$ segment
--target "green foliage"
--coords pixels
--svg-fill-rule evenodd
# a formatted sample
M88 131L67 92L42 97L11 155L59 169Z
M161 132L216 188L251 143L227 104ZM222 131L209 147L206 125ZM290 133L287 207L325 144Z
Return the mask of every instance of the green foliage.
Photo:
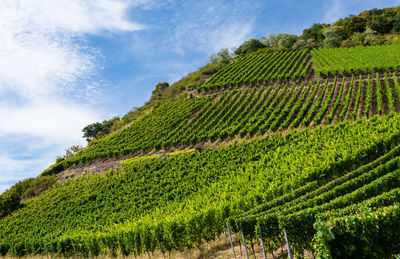
M342 31L339 30L334 28L328 28L323 31L324 39L323 43L325 48L335 48L339 47L341 42L343 38L343 34Z
M357 90L352 114L350 114L350 118L353 119L355 119L357 115L359 108L360 100L361 96L362 82L363 84L362 77L360 74L359 79L357 86Z
M23 207L21 200L38 196L44 191L50 188L55 184L56 180L55 176L47 176L45 177L39 177L35 179L31 178L21 181L12 186L11 188L0 195L0 219ZM1 244L0 249L1 251Z
M50 254L62 256L95 256L99 254L140 254L158 249L165 251L193 247L216 238L224 231L225 219L239 215L262 203L270 202L276 197L287 197L274 204L285 204L293 198L309 195L307 199L296 199L295 208L285 207L287 213L296 213L313 204L317 205L312 214L299 214L302 224L295 225L307 229L313 221L307 219L318 212L355 202L363 192L369 196L397 185L400 181L395 174L384 174L388 167L383 166L389 158L375 162L385 170L376 169L366 181L364 172L372 172L369 165L351 177L341 178L349 170L364 164L385 153L400 139L400 117L396 115L382 117L320 128L310 131L294 131L284 136L279 135L216 149L210 149L201 153L196 151L167 157L136 158L124 163L121 170L86 176L58 185L27 203L24 209L0 220L0 251L17 256L28 254ZM369 188L326 205L322 202L330 199L341 190L349 193L352 187L354 191L362 182ZM330 186L337 189L325 188L323 184L336 178L340 180ZM295 228L287 228L292 240L301 240L295 238ZM262 221L263 235L268 238L266 229L267 223ZM296 219L291 216L280 218L289 223ZM294 97L302 95L297 92L288 87ZM390 168L400 165L397 159ZM398 155L398 151L391 153L392 157ZM281 225L270 225L272 229ZM319 186L325 189L314 189ZM375 179L381 181L374 184Z
M368 80L366 92L367 92L365 100L364 114L368 117L370 115L371 103L371 93L372 89L371 84L370 75L368 75Z
M385 71L384 76L385 80L386 96L388 100L389 104L389 111L395 111L394 100L392 89L391 85L390 85L387 73Z
M331 105L332 99L334 95L335 90L337 86L337 77L335 77L334 81L330 88L329 92L327 94L323 103L322 104L322 99L320 105L322 105L320 109L316 108L318 112L314 120L314 123L318 125L319 124L321 123L324 118L326 113L328 112L329 108Z
M351 79L350 85L346 88L348 89L345 98L343 106L339 116L339 120L342 121L343 121L346 115L348 108L350 104L351 97L353 88L354 88L354 76L352 76ZM356 98L358 97L357 95Z
M400 32L400 13L398 13L393 19L393 30L397 32Z
M315 42L316 46L321 46L322 42L327 47L338 47L339 45L345 47L360 45L369 45L384 44L385 42L382 37L375 34L382 35L400 31L400 9L397 7L395 8L373 9L368 11L364 11L357 15L351 15L346 18L340 19L332 24L313 24L310 28L304 29L301 38L305 41L311 40ZM329 35L327 39L326 31L333 35ZM338 34L333 32L335 31L340 33Z
M214 54L209 57L209 62L212 64L222 63L225 64L230 64L228 63L232 60L232 56L230 54L228 49L222 49L216 54Z
M198 69L197 71L190 73L178 81L169 86L167 82L160 83L156 85L156 89L152 91L152 96L148 102L142 107L135 107L120 119L118 117L114 117L110 120L96 123L87 126L84 130L84 138L91 141L101 138L109 134L117 131L126 126L127 126L140 119L151 111L155 107L163 103L180 99L186 98L190 95L189 91L195 89L205 82L207 78L225 66L230 62L226 54L226 50L222 49L217 55L217 60Z
M354 34L355 33L360 33L365 31L366 27L366 20L364 17L356 16L349 16L349 17L345 19L341 19L333 24L333 25L341 27L344 33L347 38Z
M377 114L385 115L394 109L382 109L384 102L394 103L397 96L387 89L379 92L378 98L373 101L381 104L381 109L372 109L372 87L377 83L368 76L367 80L360 79L358 91L352 91L352 79L344 76L338 83L327 80L321 86L317 83L284 85L240 89L162 104L127 128L106 137L98 141L92 141L90 145L70 158L60 161L44 171L41 175L50 175L55 174L71 166L95 160L137 154L154 150L167 150L171 148L190 147L202 147L204 142L231 139L238 137L250 137L292 128L316 126L323 122L327 124L347 118L353 120L363 116L371 117ZM396 86L397 78L386 78ZM361 92L361 84L368 85L365 91ZM353 112L349 112L352 103Z
M23 199L27 199L38 196L45 191L51 188L55 185L56 181L56 176L42 176L34 179L26 189L21 195L22 200Z
M136 256L159 249L163 252L196 247L221 235L227 219L235 232L241 228L246 237L253 240L260 230L269 252L283 246L282 228L286 227L295 255L302 257L304 250L316 252L320 258L357 257L385 258L399 252L399 236L395 230L400 226L396 202L400 199L400 147L396 146L400 139L400 116L391 112L398 110L400 87L396 74L384 73L384 80L377 71L398 70L400 66L399 45L364 47L351 47L359 45L375 45L398 41L398 36L383 35L397 30L400 23L399 8L368 11L340 20L332 25L315 24L300 36L286 34L272 35L261 40L252 39L242 44L234 53L240 56L232 59L227 48L210 57L210 63L172 85L159 83L146 106L130 111L126 116L88 125L83 131L90 144L84 151L74 146L40 177L19 183L0 196L0 254L17 256L50 254L62 257L111 255ZM71 166L100 159L125 156L172 148L194 148L164 155L155 155L131 158L121 163L122 169L82 177L57 186L55 174ZM308 49L323 45L328 48L346 46L351 48L311 50L316 75L336 76L321 82L298 82L309 74L310 66ZM295 130L262 138L254 137L283 130L362 118L361 120L307 130ZM256 138L248 143L236 143L215 149L205 149L203 144L238 138ZM365 80L354 75L362 72L374 73ZM194 99L194 89L205 92ZM247 84L253 88L235 88ZM21 199L37 198L22 203ZM230 91L219 92L222 87ZM343 75L338 82L337 74Z
M263 53L254 53L242 56L240 56L237 60L213 75L205 84L198 88L199 91L204 91L243 85L269 83L267 82L288 79L292 79L305 78L309 68L308 63L307 50L299 50L297 51L287 51Z
M187 90L192 90L197 88L205 82L208 78L221 69L227 65L224 63L214 63L212 64L208 64L201 68L197 71L189 74L180 80L173 84L165 91L164 96L167 100L174 100L178 94L182 93Z
M379 45L381 42L380 43L379 38L376 34L376 31L375 31L368 27L364 33L363 34L363 45L366 46L370 46Z
M330 111L328 115L327 116L327 123L331 123L333 120L336 114L338 109L341 104L341 97L344 90L345 79L343 78L342 77L342 81L334 102L333 106Z
M97 123L93 123L86 126L82 129L83 135L84 138L89 142L96 137L99 132L102 132L103 128L103 124L99 122L95 122Z
M266 46L256 39L251 39L247 41L246 41L241 45L233 52L237 55L239 55L257 51L258 50L266 47Z
M0 219L10 214L21 206L20 202L21 198L19 194L14 190L10 190L5 193L3 193L0 197Z
M393 25L389 19L387 18L389 17L379 16L375 16L371 18L373 19L368 20L366 24L369 27L373 30L379 33L384 34L389 33L393 27Z
M289 116L289 118L284 124L283 122L282 128L284 129L288 128L291 122L293 121L293 128L296 128L300 126L303 121L304 121L304 125L309 126L309 122L307 125L305 120L311 120L315 114L314 110L309 111L316 97L317 92L319 87L320 87L320 81L318 81L316 85L312 87L314 88L311 94L312 95L307 96L306 99L296 104L296 105ZM324 94L324 90L320 95L319 100ZM327 80L323 87L325 89L327 84ZM297 112L298 110L298 114L296 114ZM296 118L294 117L297 116Z
M121 121L119 117L116 116L109 120L104 120L102 123L98 122L90 124L86 126L82 129L83 135L84 138L89 142L93 140L93 139L100 138L110 133L113 126L117 121Z
M83 147L79 145L73 145L65 150L66 152L64 156L58 156L56 160L56 163L60 163L66 159L70 158L75 155L81 150L83 149Z
M357 213L349 215L337 214L332 215L326 220L320 219L314 224L317 231L315 242L315 247L319 258L392 258L394 254L398 254L400 251L399 241L400 235L397 230L400 226L400 217L399 208L396 203L395 205L380 208L377 210L371 207L365 206L357 206L351 209Z
M311 27L303 30L303 32L302 36L305 41L310 40L310 39L318 42L322 42L324 40L324 36L323 33L324 29L328 27L330 25L326 24L314 23Z
M169 83L167 82L161 82L157 84L155 89L152 91L152 95L150 99L150 101L152 101L160 99L162 96L164 91L169 88Z
M299 257L305 250L313 251L313 238L316 232L313 226L321 214L332 211L339 211L342 215L351 209L354 204L368 204L376 206L387 206L400 198L400 146L391 149L397 142L397 136L385 143L377 143L376 147L365 151L364 165L360 166L361 159L357 164L343 164L328 168L322 174L324 178L317 178L317 184L313 183L314 178L309 178L309 184L291 193L281 196L229 220L234 229L237 230L237 226L241 225L247 236L256 237L256 224L261 224L264 243L276 242L276 237L280 238L281 228L286 227L292 247ZM320 257L320 246L324 246L327 242L319 239L318 235L326 235L323 228L322 234L318 233L316 242L317 250ZM342 255L338 246L337 253L333 258L344 258L355 257ZM269 248L273 251L279 247L279 242ZM346 244L345 240L339 238L337 243ZM396 233L395 229L391 230L385 229L390 233ZM385 252L392 255L395 250L390 250ZM365 162L378 158L369 164ZM349 172L353 166L358 169ZM371 250L372 245L364 243ZM380 151L376 153L377 146L380 146ZM354 241L357 242L358 238L354 235ZM328 222L325 226L332 227Z
M212 97L198 98L186 99L173 102L164 103L157 107L150 113L146 115L140 120L134 123L129 127L119 132L110 135L97 143L88 147L84 150L73 157L62 162L60 166L50 173L55 173L59 170L71 165L94 160L100 158L105 158L121 156L130 154L134 154L140 151L148 151L154 148L161 147L160 139L179 125L187 123L193 113L197 111L204 104L212 101Z
M376 88L376 92L377 106L377 113L380 115L382 115L383 110L382 105L383 107L382 100L382 95L380 83L380 77L379 73L376 73L376 79L374 83Z
M311 51L313 58L315 72L320 75L342 74L356 72L372 72L378 70L397 70L400 66L400 44L395 45L388 45L365 47L360 46L349 48L321 49Z
M22 198L31 185L34 180L33 178L29 178L22 181L20 181L11 187L11 188L0 195L0 219L10 214L14 211L18 209L22 206L20 202Z
M291 50L296 42L299 38L297 35L282 33L281 34L273 35L270 34L267 38L262 38L262 43L266 46L274 48L280 50Z

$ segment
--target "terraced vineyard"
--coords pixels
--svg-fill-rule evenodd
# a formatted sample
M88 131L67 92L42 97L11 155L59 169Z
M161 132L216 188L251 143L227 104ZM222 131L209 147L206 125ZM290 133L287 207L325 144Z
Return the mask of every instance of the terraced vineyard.
M199 91L205 91L235 86L248 85L263 84L272 81L280 81L284 79L294 79L305 78L310 68L310 64L307 50L299 50L295 51L278 52L259 54L249 54L238 58L237 60L215 74L204 85L199 88Z
M336 123L342 121L387 114L400 111L399 91L400 87L396 74L390 76L386 73L364 77L358 76L334 78L333 82L328 80L290 85L274 85L234 90L166 104L156 109L148 115L128 128L89 147L74 157L55 166L44 174L54 173L72 165L103 158L116 157L154 149L167 149L172 147L191 146L209 141L232 139L237 137L246 138L282 131L293 128L298 128Z
M299 258L303 256L304 251L314 251L312 239L317 232L313 226L321 214L335 212L336 217L357 213L359 208L365 206L371 208L390 206L394 205L400 198L400 145L374 161L342 175L338 169L339 177L331 181L316 183L312 182L288 195L281 196L257 207L242 215L231 219L230 223L236 231L242 231L247 237L256 238L261 233L264 240L269 245L267 250L271 253L284 245L282 229L285 228L290 237L292 248ZM334 258L348 257L349 253L341 250L337 242L345 242L346 238L335 240L327 233L328 229L335 229L336 233L342 233L334 227L341 228L340 224L332 226L331 222L319 223L317 230L323 233L325 237L320 237L318 246L324 247L325 250L319 250L320 255L325 254ZM355 249L350 255L356 257L362 254L367 257L372 254L383 257L393 254L396 249L388 249L390 243L380 245L377 241L372 248L370 244L367 251L358 243L354 243ZM353 233L353 239L359 233ZM336 249L329 248L336 245ZM379 225L373 225L372 229Z
M125 162L122 169L101 174L82 177L56 186L35 199L27 202L25 207L0 221L0 255L9 254L16 256L50 254L69 257L77 255L91 256L120 254L124 255L150 253L156 249L166 253L172 249L182 251L218 237L223 233L228 217L234 230L238 221L248 240L255 235L254 226L259 222L265 240L272 240L277 247L282 244L281 229L285 226L295 251L301 254L301 249L312 249L310 238L315 231L311 227L318 213L346 207L351 204L388 197L381 206L392 203L394 191L400 186L398 170L399 162L399 148L395 147L400 139L400 115L394 114L384 117L318 128L314 130L294 131L284 137L278 135L216 149L210 149L203 152L194 151L165 157L154 156L133 159Z
M400 70L400 44L390 45L370 46L368 47L360 46L348 48L325 48L312 50L311 53L315 71L317 75L322 75L329 76L327 75L345 74L365 72L371 72L385 70Z
M252 246L264 244L267 253L272 254L288 242L295 255L301 258L305 252L323 258L387 258L400 253L400 215L397 203L400 199L400 82L396 71L400 65L400 45L384 46L307 50L247 54L242 56L213 75L195 92L188 93L189 98L158 104L147 114L127 128L90 143L87 148L45 170L42 175L56 174L71 166L125 156L138 156L121 162L121 168L97 174L91 174L56 185L39 196L26 202L20 209L0 220L0 255L22 256L26 255L87 256L111 255L136 256L158 250L164 254L170 251L195 248L208 241L221 238L227 225Z

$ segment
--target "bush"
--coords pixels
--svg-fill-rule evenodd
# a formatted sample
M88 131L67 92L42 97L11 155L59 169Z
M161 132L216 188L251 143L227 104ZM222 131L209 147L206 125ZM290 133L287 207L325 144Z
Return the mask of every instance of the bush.
M10 214L21 206L20 199L21 201L20 196L16 191L15 189L8 191L2 195L0 197L0 218L2 218Z
M257 39L251 39L247 41L246 41L233 52L237 55L244 54L245 54L249 52L254 52L260 49L265 48L267 47Z
M23 193L22 192L21 198L25 199L35 197L39 195L46 190L47 190L53 186L56 182L56 176L52 175L53 176L41 176L32 181L31 184L27 190Z

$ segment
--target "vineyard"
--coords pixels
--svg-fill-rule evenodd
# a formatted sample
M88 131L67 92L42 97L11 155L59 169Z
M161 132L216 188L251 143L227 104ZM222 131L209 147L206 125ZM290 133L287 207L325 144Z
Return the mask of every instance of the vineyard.
M233 140L237 138L247 138L284 131L289 129L323 125L378 115L382 115L400 111L400 88L399 81L396 74L378 74L366 76L336 77L332 82L327 79L313 83L274 85L232 90L216 94L169 103L157 108L151 113L130 127L99 142L92 145L74 157L50 168L44 174L56 173L69 166L95 160L121 156L154 149L158 150L184 146L188 147L209 141L216 141Z
M61 256L115 254L123 255L149 253L157 249L165 252L195 247L204 242L214 239L224 232L226 221L230 222L233 231L242 230L248 241L257 242L255 226L260 225L264 241L271 240L271 249L282 245L281 227L286 227L294 251L300 254L303 248L314 252L311 239L316 232L313 226L320 214L340 209L339 214L355 208L347 206L354 204L377 206L391 206L399 186L398 159L399 150L396 146L400 138L400 115L393 115L383 117L317 128L313 130L293 131L284 137L277 135L217 149L209 149L203 152L194 151L167 157L154 156L147 158L134 158L125 162L122 169L78 178L57 186L37 198L26 203L26 207L0 221L0 253L18 256L29 254L39 255L49 253ZM324 229L322 219L319 228Z
M251 54L240 57L234 62L212 76L204 85L199 88L199 91L205 91L236 86L262 84L272 81L280 81L284 79L298 79L305 78L310 68L309 56L308 55L307 50L299 50L297 51L275 52L271 53L255 54Z
M337 48L330 49L328 48L311 50L312 60L314 64L315 73L318 75L322 75L329 76L327 75L345 74L365 72L373 72L385 70L400 70L400 44L395 44L393 45L371 46L368 47L360 46L348 48Z
M151 259L154 251L160 251L166 259L168 252L197 248L209 241L222 238L241 244L249 253L257 246L270 256L285 246L297 259L311 255L320 258L390 258L395 254L400 254L400 215L397 203L400 199L400 81L399 77L400 60L400 45L377 46L325 49L259 52L241 55L210 77L196 91L188 92L186 98L156 103L153 108L126 128L95 140L74 155L58 162L43 172L41 176L57 174L68 168L113 159L124 159L119 168L95 174L88 174L55 185L35 198L25 201L19 209L0 219L0 256L50 255L61 257L129 256L147 254Z

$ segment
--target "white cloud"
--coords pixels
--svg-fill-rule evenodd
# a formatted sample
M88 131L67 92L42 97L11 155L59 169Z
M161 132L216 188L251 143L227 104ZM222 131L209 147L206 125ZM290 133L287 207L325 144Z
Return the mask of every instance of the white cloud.
M100 73L103 58L101 53L89 45L86 36L90 34L100 35L106 32L116 33L131 32L144 29L144 25L130 21L127 16L128 9L136 7L149 8L154 1L137 0L9 0L1 0L0 5L0 148L0 158L0 191L10 184L5 182L39 174L56 156L53 152L62 150L71 145L81 141L82 129L85 125L99 120L101 116L94 108L87 105L90 97L95 95L102 83ZM19 147L18 151L7 146L5 139L13 139L15 145ZM26 157L18 156L22 149Z
M245 40L248 40L251 33L253 29L253 21L251 20L244 23L237 23L227 24L210 33L210 42L211 46L214 46L213 53L223 48L237 47L242 44Z
M17 27L19 31L45 31L48 33L54 33L59 30L78 33L98 33L104 30L115 31L115 30L128 31L143 29L143 25L129 21L126 16L126 10L132 6L138 6L143 5L150 1L133 1L111 0L43 0L39 1L35 0L2 0L0 4L0 17L9 21L1 26L10 26Z
M20 107L9 106L0 104L0 121L3 121L0 125L0 137L6 135L32 135L36 137L41 137L49 141L63 143L72 143L80 139L82 135L81 131L84 126L100 119L96 112L86 107L72 103L64 103L47 101L24 104Z
M133 31L143 29L142 25L130 22L126 19L125 14L131 3L127 1L99 0L88 0L84 1L76 0L5 0L0 3L0 93L9 90L15 91L19 95L29 98L51 94L57 94L62 95L67 88L71 92L71 86L80 81L89 79L101 67L98 61L99 57L94 50L84 44L84 35L88 33L96 34L106 30L111 31ZM141 4L135 1L136 5Z
M45 150L31 149L29 152L40 151L40 155L38 157L29 159L22 158L18 158L10 157L10 155L5 153L0 153L0 164L2 165L0 179L0 194L11 187L14 183L24 179L37 176L40 173L54 161L54 157L51 156L50 153Z
M220 3L208 0L185 3L179 11L185 15L181 16L178 15L176 19L177 25L174 30L171 40L175 43L175 51L184 55L184 49L194 49L202 51L208 54L215 52L223 48L228 48L237 47L245 40L249 38L254 28L254 17L244 12L254 9L257 6L252 3L234 1L229 7L226 3Z
M0 154L0 163L2 166L1 172L2 172L0 180L0 184L3 184L5 182L15 181L19 180L27 175L30 170L36 166L34 165L40 164L40 162L36 160L32 160L28 161L24 160L19 160L11 158L6 154Z

